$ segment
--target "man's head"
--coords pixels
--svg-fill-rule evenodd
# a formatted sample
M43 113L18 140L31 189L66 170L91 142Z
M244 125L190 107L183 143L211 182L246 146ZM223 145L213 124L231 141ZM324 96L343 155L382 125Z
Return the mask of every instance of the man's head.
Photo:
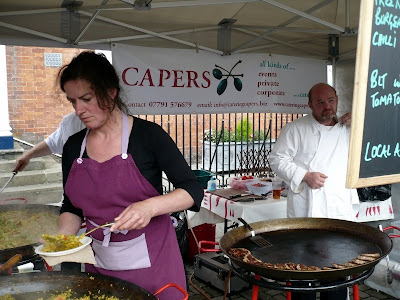
M311 88L309 92L309 100L308 104L312 111L312 114L316 120L320 123L324 125L329 126L333 125L337 123L336 114L337 110L338 100L335 89L329 85L325 83L318 83Z

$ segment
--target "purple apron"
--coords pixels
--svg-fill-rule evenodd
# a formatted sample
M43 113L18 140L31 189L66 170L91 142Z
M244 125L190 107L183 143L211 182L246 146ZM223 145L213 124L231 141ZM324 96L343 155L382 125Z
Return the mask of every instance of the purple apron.
M92 246L96 260L96 265L86 264L86 271L115 277L129 281L153 293L163 286L169 283L176 283L186 290L186 281L183 263L178 244L175 231L169 214L154 217L146 227L142 229L114 233L110 233L109 228L94 231L91 235L93 239ZM81 146L80 157L75 160L69 174L65 189L66 193L75 207L82 209L88 231L96 226L111 222L130 204L159 195L158 191L144 178L138 169L131 155L127 153L129 138L129 118L123 113L122 144L122 153L102 163L86 158L82 158L86 145L88 130ZM175 289L169 288L158 295L160 299L182 299L184 295Z

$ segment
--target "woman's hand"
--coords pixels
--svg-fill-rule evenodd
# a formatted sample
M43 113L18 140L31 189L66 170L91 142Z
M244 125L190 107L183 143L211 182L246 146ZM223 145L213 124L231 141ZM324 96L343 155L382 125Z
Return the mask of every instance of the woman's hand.
M153 216L152 210L153 211L151 203L151 198L144 201L135 202L127 207L119 216L115 218L115 224L110 228L111 232L118 230L126 230L141 229L147 226L151 220Z
M190 208L194 203L194 201L189 193L182 189L178 188L168 194L152 197L145 200L136 202L128 206L119 216L114 219L115 223L110 229L111 231L120 230L126 230L141 229L147 226L153 217Z

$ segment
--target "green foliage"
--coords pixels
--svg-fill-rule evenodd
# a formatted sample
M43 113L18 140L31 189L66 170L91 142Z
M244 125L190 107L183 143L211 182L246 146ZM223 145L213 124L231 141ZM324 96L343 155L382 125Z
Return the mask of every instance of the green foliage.
M204 136L204 141L210 141L215 143L218 141L219 143L228 142L232 142L263 141L265 133L263 131L255 130L253 134L253 127L250 121L246 119L242 119L237 125L235 129L222 128L218 130L214 129L208 132ZM267 140L270 137L266 137Z
M247 119L243 119L237 124L235 132L236 134L236 141L247 141L248 139L252 139L253 135L252 124Z

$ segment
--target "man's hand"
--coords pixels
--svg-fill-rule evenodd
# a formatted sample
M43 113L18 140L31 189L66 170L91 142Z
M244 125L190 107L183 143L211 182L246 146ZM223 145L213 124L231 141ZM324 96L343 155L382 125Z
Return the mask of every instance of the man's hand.
M23 170L29 163L31 158L28 152L26 152L16 159L14 167L13 172L18 172Z
M347 126L351 124L351 113L347 113L341 117L339 121L342 124Z
M45 141L42 141L29 150L26 151L18 158L16 160L13 171L22 171L29 163L32 158L41 157L41 156L50 155L51 151L49 147Z
M313 189L317 189L323 187L325 182L325 179L329 177L323 174L324 173L314 172L307 172L304 177L303 179L307 184L307 185Z

